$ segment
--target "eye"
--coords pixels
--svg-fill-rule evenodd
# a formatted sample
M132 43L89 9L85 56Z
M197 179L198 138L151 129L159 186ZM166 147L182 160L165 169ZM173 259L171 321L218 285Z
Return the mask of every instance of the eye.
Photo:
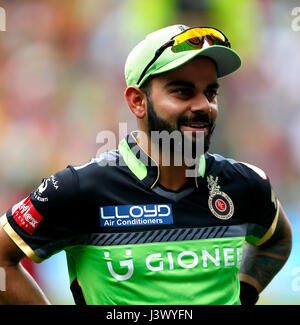
M205 96L210 100L216 99L215 98L218 94L218 90L216 89L210 89L206 91L205 92Z
M172 92L173 93L174 93L181 96L191 96L192 94L192 90L189 88L175 88L177 89L173 89Z

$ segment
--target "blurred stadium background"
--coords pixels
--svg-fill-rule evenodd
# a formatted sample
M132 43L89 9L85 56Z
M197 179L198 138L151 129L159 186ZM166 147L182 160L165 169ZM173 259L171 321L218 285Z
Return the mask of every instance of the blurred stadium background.
M87 162L101 150L96 134L103 130L111 130L118 136L119 122L127 122L129 131L136 128L136 122L126 105L123 96L125 85L123 67L129 50L148 33L168 25L180 23L191 26L200 25L213 25L224 31L243 60L243 66L238 72L223 80L219 98L220 115L213 143L210 151L254 164L265 170L272 182L274 189L286 210L293 228L293 247L290 259L273 281L261 295L259 304L300 304L300 298L300 148L299 144L300 112L299 107L300 33L292 29L292 9L300 5L298 1L266 0L153 0L149 1L133 0L10 0L0 2L6 13L6 32L0 32L0 209L1 216L11 206L25 197L40 184L41 180L69 164L77 165ZM36 266L26 259L23 263L44 290L53 304L74 304L70 293L64 251Z

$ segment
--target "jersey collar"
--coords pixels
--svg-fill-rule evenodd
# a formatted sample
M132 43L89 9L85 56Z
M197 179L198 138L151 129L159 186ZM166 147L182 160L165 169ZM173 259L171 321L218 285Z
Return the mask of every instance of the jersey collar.
M127 166L134 175L144 184L152 189L156 184L159 178L159 168L157 163L138 145L136 137L137 135L137 131L133 131L124 138L119 144L118 148L121 155L123 159ZM206 162L205 155L201 155L197 162L195 172L195 186L198 188L201 181L205 177L206 167Z

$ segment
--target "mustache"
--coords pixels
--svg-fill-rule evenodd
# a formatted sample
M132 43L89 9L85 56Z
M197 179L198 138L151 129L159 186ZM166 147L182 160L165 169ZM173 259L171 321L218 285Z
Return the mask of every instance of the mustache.
M213 125L213 121L211 117L208 114L198 115L199 114L188 117L186 116L184 116L180 117L177 122L178 122L178 127L183 124L188 123L198 122L199 123L205 123L209 125L209 127L212 127Z

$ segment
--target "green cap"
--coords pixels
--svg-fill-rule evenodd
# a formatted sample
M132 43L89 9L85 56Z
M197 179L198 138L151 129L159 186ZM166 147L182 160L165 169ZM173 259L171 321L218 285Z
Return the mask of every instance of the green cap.
M127 86L141 86L146 79L151 75L159 74L176 68L187 62L198 55L208 57L215 61L217 68L217 77L223 77L237 70L241 65L241 60L238 54L233 50L224 46L216 45L211 46L197 50L184 51L176 53L173 52L170 47L166 49L148 70L138 85L138 80L146 66L153 58L157 49L170 40L174 36L189 28L188 26L182 25L174 25L159 30L147 35L145 39L135 46L128 56L125 65L125 77Z

